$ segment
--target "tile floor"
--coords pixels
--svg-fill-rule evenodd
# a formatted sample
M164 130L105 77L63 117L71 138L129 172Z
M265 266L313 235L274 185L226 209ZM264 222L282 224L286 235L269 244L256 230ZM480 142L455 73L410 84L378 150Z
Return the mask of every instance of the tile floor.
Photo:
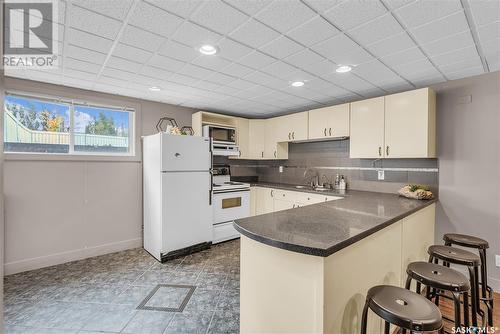
M128 333L132 334L233 333L239 333L239 239L214 246L209 250L161 264L142 249L134 249L4 277L6 334L25 334ZM176 308L185 306L182 312L160 311L151 309ZM146 297L150 297L144 305L148 309L138 308ZM189 297L190 286L195 286L194 293ZM189 301L182 305L187 296Z

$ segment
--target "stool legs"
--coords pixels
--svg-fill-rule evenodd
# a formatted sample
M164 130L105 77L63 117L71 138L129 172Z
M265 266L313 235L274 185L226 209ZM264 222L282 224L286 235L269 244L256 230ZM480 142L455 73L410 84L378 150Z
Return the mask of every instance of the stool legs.
M493 300L491 290L487 283L487 280L486 249L479 249L479 253L481 260L481 287L482 297L484 301L487 308L487 314L488 326L493 327Z
M456 293L452 293L453 300L454 304L455 314L455 327L457 328L461 327L461 311L460 313L461 307L460 294Z
M469 294L466 292L464 292L463 294L463 298L464 316L464 324L467 329L469 326Z
M477 270L477 266L475 271L473 267L468 267L469 274L471 285L471 292L472 320L472 325L477 327L478 323L477 319L478 307L478 296L477 279L475 273Z
M384 334L390 334L390 323L386 321L385 320L384 330Z
M367 321L368 311L369 307L368 302L365 302L365 306L364 306L362 315L361 324L361 329L360 333L362 334L366 334L367 332Z

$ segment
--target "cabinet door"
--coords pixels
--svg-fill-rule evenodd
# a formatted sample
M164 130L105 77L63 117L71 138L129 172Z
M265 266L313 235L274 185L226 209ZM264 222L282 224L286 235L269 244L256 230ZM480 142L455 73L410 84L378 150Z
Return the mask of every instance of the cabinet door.
M249 120L249 153L250 159L260 159L264 158L265 144L265 137L266 127L265 120Z
M293 114L286 116L285 124L287 125L287 133L288 141L292 141L307 140L308 136L308 111Z
M284 210L291 209L295 207L295 203L296 202L287 200L281 199L274 199L274 212Z
M275 126L277 123L276 118L271 118L273 119L267 119L265 122L265 140L264 155L264 159L274 159L278 157L276 157L277 151L276 130Z
M317 109L309 111L309 139L320 139L340 137L345 137L349 136L349 104L343 104L334 106Z
M268 188L259 187L255 187L256 189L256 215L264 214L269 213L274 211L274 203L273 199L274 189Z
M385 158L426 158L435 156L435 97L434 92L427 88L385 96Z
M250 153L250 149L249 126L249 120L242 118L237 118L236 122L237 140L237 144L239 148L240 154L235 158L247 159L251 159Z
M350 126L350 158L379 158L384 157L384 97L379 97L351 103Z

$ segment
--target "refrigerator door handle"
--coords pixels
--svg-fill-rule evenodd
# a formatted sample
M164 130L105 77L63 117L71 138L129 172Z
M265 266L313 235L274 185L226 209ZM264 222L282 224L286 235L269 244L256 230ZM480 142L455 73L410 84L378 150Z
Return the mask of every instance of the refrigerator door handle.
M213 171L211 170L209 171L210 175L210 181L209 198L209 205L212 205L213 188Z

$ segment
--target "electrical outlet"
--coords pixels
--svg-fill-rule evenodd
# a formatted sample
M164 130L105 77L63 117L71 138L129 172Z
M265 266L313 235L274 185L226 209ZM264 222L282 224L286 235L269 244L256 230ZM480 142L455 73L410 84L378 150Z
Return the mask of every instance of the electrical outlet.
M383 170L378 170L378 180L384 180L385 178L385 171Z
M279 173L283 173L283 166L279 166Z
M495 255L495 260L497 268L498 267L500 267L500 255Z

